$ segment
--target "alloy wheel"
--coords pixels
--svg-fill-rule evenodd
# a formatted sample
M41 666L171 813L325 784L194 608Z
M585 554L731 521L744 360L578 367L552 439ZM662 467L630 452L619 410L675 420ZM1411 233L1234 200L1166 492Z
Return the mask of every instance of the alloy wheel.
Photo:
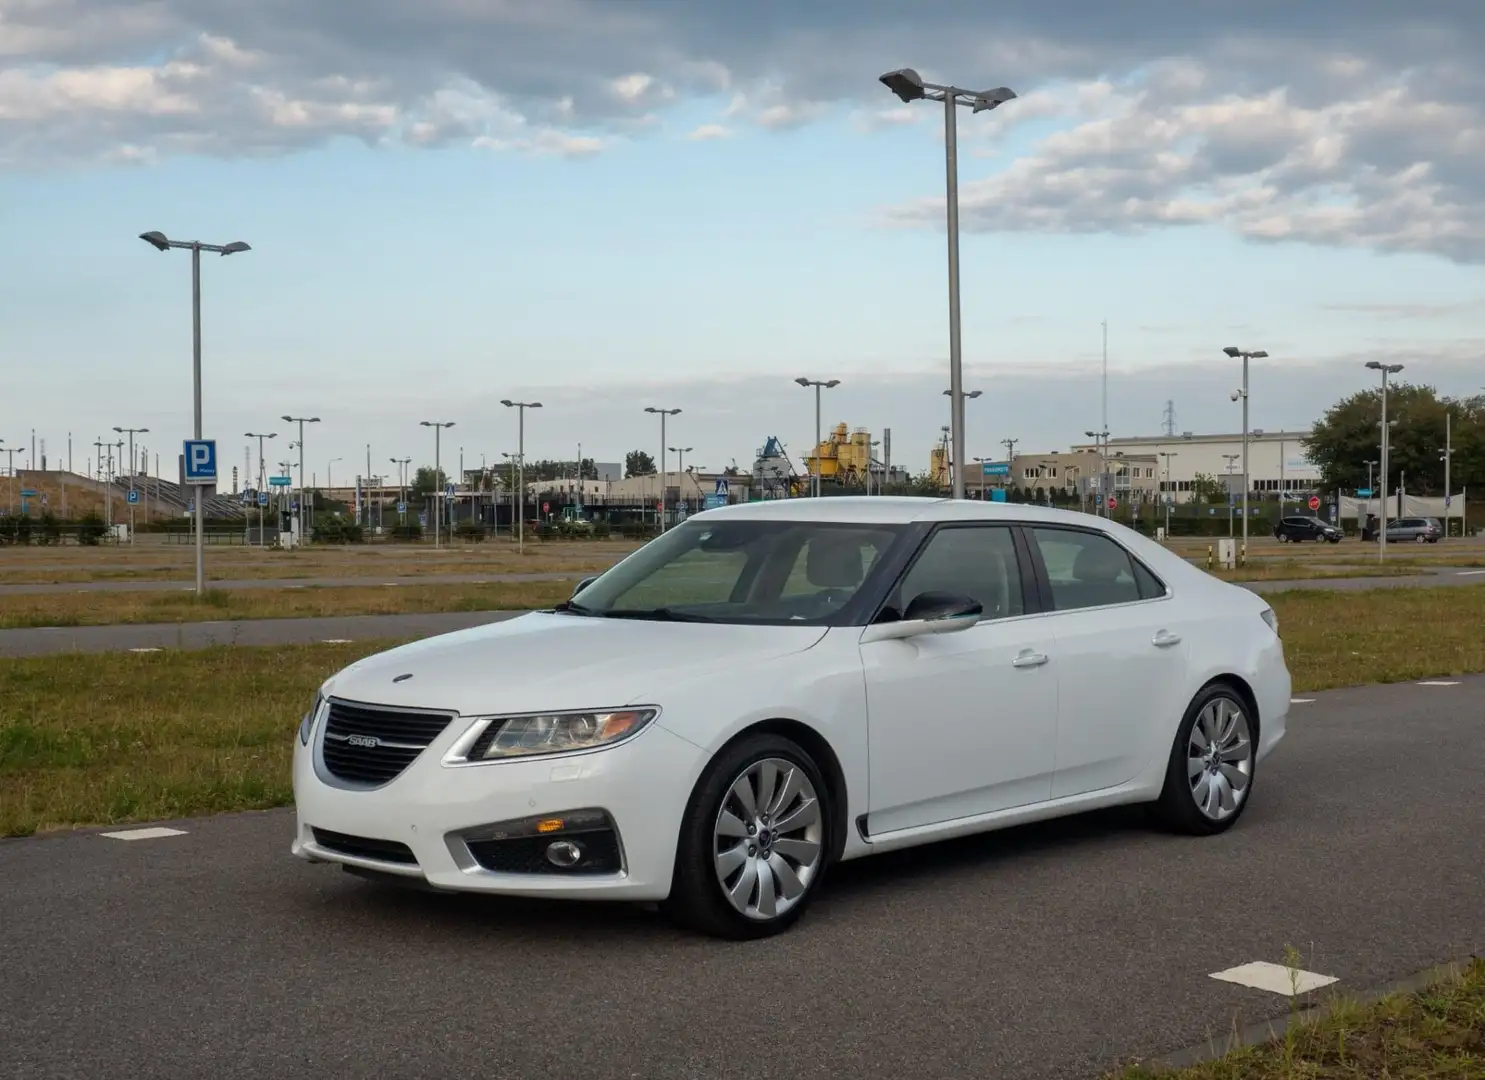
M1187 752L1187 769L1192 797L1201 813L1211 821L1222 821L1235 814L1245 798L1251 783L1254 759L1250 725L1242 707L1230 697L1217 697L1206 704L1192 725Z
M733 782L722 801L714 827L713 860L718 884L734 909L747 918L766 921L784 914L805 896L824 858L823 827L817 794L806 771L787 759L770 757L749 764Z

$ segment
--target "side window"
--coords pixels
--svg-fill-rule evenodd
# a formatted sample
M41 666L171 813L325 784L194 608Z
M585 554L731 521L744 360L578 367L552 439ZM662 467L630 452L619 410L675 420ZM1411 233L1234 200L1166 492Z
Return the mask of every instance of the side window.
M1167 595L1167 587L1138 560L1132 560L1135 578L1138 586L1141 599L1153 599Z
M1055 610L1069 610L1131 602L1142 599L1140 586L1135 577L1134 564L1123 548L1105 536L1073 530L1035 528L1030 531L1046 565Z
M933 535L902 581L896 606L901 613L920 592L947 591L969 596L982 604L984 620L1022 615L1025 609L1018 564L1011 528L1004 526L943 527Z

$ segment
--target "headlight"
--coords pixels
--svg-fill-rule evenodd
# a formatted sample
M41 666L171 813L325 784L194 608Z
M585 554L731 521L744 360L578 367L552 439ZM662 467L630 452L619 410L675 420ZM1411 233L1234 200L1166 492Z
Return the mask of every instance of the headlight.
M1272 608L1266 608L1261 612L1261 616L1275 634L1279 635L1279 629L1277 616Z
M491 720L481 728L476 727L452 749L448 760L472 762L501 760L528 756L568 753L605 747L632 737L653 721L658 714L657 708L524 715Z
M302 718L299 728L299 739L302 745L307 746L310 740L315 721L324 703L323 693L317 691L308 712Z

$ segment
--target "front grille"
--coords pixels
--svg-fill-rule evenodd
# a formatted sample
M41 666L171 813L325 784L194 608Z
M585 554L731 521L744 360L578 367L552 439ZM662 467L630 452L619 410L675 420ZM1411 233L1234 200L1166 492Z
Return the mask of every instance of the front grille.
M622 868L617 836L613 830L606 829L552 833L544 835L467 842L471 856L483 868L493 872L528 874L569 875L616 873ZM560 839L578 843L585 853L580 862L569 868L555 866L545 856L548 845Z
M401 711L360 706L332 700L329 707L322 743L323 760L330 773L341 779L359 784L380 785L395 779L453 720L450 714Z
M399 842L354 836L318 828L311 828L316 843L329 850L345 855L407 865L417 865L416 858L408 846Z

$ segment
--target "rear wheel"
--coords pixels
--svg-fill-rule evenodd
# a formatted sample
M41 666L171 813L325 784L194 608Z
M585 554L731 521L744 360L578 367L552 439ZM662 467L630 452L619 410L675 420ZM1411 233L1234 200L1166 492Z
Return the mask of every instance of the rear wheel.
M1158 819L1169 829L1194 835L1211 835L1228 830L1242 816L1251 795L1256 765L1255 722L1242 698L1227 683L1215 683L1202 690L1190 704L1172 746L1164 787L1155 808Z
M760 734L746 737L721 752L700 779L682 822L671 894L661 908L675 922L710 935L737 939L760 938L784 931L802 915L820 885L831 848L829 795L818 766L804 749L783 736Z

